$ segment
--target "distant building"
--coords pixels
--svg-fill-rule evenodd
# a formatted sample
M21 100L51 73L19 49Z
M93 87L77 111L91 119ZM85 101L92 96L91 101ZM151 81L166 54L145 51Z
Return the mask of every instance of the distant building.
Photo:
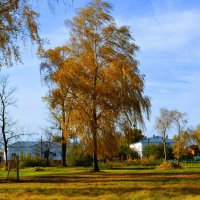
M18 141L20 142L16 142L8 146L8 160L11 160L14 156L19 155L26 155L28 154L32 156L37 155L38 155L43 158L45 158L47 155L48 154L50 160L62 160L62 146L60 143L44 141L43 142L35 141ZM5 160L5 156L4 154L4 158Z
M163 142L160 136L155 136L148 138L146 137L141 140L138 142L130 145L130 148L135 149L138 153L140 156L141 157L145 156L144 155L144 151L146 146L151 145L158 145L163 144ZM168 146L171 146L177 143L175 140L171 139L166 139L166 142Z

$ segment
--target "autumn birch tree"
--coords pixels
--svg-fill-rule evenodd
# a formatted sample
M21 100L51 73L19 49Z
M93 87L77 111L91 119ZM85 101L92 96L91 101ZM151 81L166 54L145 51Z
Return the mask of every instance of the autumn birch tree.
M71 28L70 40L65 46L44 52L40 52L43 59L42 67L44 74L58 84L61 82L70 88L73 99L73 116L76 116L82 126L87 127L87 134L91 136L94 165L94 171L99 171L98 160L98 147L100 135L105 127L105 119L109 128L116 127L119 119L125 112L129 112L132 116L136 116L137 123L143 123L143 113L149 115L150 103L149 98L143 95L144 85L144 78L138 68L138 63L135 57L135 53L138 49L133 39L127 26L118 27L110 14L111 4L101 0L94 0L89 3L86 8L81 8L71 22L67 21L67 26ZM55 59L62 57L59 63L59 67L54 67ZM54 58L47 55L51 52L54 52Z
M172 110L171 113L172 118L172 122L176 128L177 129L178 139L177 150L176 154L177 160L177 164L179 165L181 150L181 146L183 146L182 141L185 141L185 139L181 140L181 138L185 138L180 135L185 133L184 129L187 123L187 119L186 118L187 114L185 113L180 112L176 110ZM185 136L187 136L186 133Z

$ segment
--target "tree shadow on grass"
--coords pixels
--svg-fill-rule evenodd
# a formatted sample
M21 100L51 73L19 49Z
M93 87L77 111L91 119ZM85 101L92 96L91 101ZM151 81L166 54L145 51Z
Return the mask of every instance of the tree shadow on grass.
M129 188L121 187L117 187L113 186L113 188L109 187L108 188L102 187L94 187L94 184L93 187L88 187L74 188L76 187L68 188L66 187L65 189L61 188L48 188L44 186L42 187L32 188L28 187L22 190L27 193L27 192L31 194L38 194L47 196L51 195L55 195L62 194L62 196L71 197L96 197L109 194L112 195L119 195L117 196L123 195L127 193L131 193L135 194L138 192L143 191L147 191L151 193L149 194L166 194L164 193L172 194L176 194L177 196L182 195L200 195L200 188L193 188L183 187L179 188L169 187L164 189L163 187L153 187L149 188L141 187L127 187ZM12 192L17 192L17 189L13 190L11 187L9 191L9 188L6 192ZM0 194L6 191L0 189Z
M58 175L60 176L54 175L47 175L24 177L20 177L20 183L73 183L81 183L92 184L96 182L102 184L111 182L115 183L122 182L126 182L128 183L133 182L138 183L142 183L146 182L150 184L151 183L159 182L160 183L188 183L188 182L196 184L200 183L200 174L172 174L144 173L128 173L124 174L116 173L110 174L112 173L83 173L85 174L80 174ZM15 180L10 178L7 182L5 179L0 179L0 183L16 182L15 181Z
M117 170L121 171L119 170L123 171L126 170L124 171L135 170L151 170L156 168L154 167L136 167L138 168L134 167L129 167L131 168L127 167L121 168L122 167L116 168L118 167L110 169L113 170Z

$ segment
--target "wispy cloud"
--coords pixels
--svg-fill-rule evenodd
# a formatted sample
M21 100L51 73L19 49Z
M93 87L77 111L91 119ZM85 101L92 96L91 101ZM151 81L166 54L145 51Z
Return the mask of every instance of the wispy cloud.
M163 13L164 12L170 12L177 9L182 5L183 1L184 0L161 0L163 1L157 0L150 0L152 6L154 10L155 14L159 15Z
M170 109L177 109L183 112L189 113L189 124L195 126L195 124L199 123L199 109L200 105L199 101L200 91L199 89L200 85L200 14L199 10L195 8L181 9L179 7L182 2L181 0L177 1L175 6L174 1L170 0L165 0L161 1L157 0L151 0L154 13L148 16L134 16L128 19L118 18L117 21L118 25L128 24L130 27L137 44L142 48L138 55L141 64L140 68L142 72L146 74L146 92L152 99L152 117L151 123L147 123L147 134L155 133L153 127L155 117L159 115L159 109L162 107L166 107Z
M195 39L200 39L200 15L199 11L178 11L180 12L165 13L160 15L156 15L142 18L133 18L125 22L130 26L137 43L141 46L141 50L146 53L148 51L164 52L168 51L168 53L178 51L178 53L188 51L188 49L184 49L184 47L192 46L200 49L200 47L194 44ZM123 24L124 20L122 19L118 19L119 24Z

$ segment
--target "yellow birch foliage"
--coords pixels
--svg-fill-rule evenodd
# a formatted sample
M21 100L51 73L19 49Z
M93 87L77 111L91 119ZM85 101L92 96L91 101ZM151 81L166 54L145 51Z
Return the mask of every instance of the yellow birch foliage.
M177 144L173 145L173 151L174 157L178 159L178 158L187 153L187 150L186 149L191 137L189 133L185 131L182 131L180 134L180 141L179 138L176 134L173 138L176 142L177 140Z
M129 30L127 26L118 27L110 14L111 5L104 1L100 0L94 0L89 3L87 7L80 9L72 21L67 23L71 30L70 40L67 45L55 49L42 52L43 62L41 66L45 77L55 83L59 86L61 83L70 88L71 94L73 98L73 112L76 116L73 124L78 124L84 127L83 130L87 130L87 134L92 142L92 148L94 160L94 170L98 172L98 149L99 139L102 134L108 135L110 128L114 134L118 120L126 112L132 113L138 123L143 124L143 113L149 115L150 105L149 97L143 96L144 88L144 82L143 75L139 72L137 60L135 58L135 53L138 49L134 42Z
M33 43L37 43L40 48L41 44L41 40L40 37L38 33L38 20L39 14L32 9L32 6L28 0L6 0L4 1L0 1L0 59L0 66L1 68L4 64L5 65L9 66L13 64L13 60L17 61L21 61L20 55L19 42L20 40L24 42L28 39Z
M193 140L198 146L200 149L200 125L197 125L196 129L192 132L192 138Z

